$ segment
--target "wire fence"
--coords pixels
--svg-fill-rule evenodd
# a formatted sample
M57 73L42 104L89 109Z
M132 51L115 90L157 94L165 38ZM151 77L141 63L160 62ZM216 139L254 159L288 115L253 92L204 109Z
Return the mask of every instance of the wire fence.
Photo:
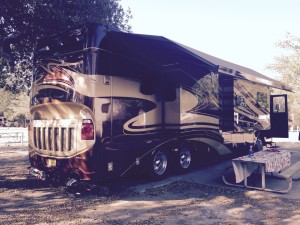
M24 146L28 144L28 133L27 128L0 128L0 146L19 145Z

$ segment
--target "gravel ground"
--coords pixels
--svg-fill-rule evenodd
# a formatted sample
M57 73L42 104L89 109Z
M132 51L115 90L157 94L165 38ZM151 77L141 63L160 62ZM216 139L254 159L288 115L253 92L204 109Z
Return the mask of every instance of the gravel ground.
M28 174L27 152L25 147L12 147L0 147L0 224L112 224L116 225L121 224L208 224L300 224L300 201L277 197L269 193L258 191L249 191L224 187L209 186L187 181L177 181L159 187L147 189L141 192L131 191L125 188L118 188L118 183L114 183L113 187L107 186L85 185L72 190L59 186L55 187L47 183L33 179ZM119 186L124 187L124 180Z

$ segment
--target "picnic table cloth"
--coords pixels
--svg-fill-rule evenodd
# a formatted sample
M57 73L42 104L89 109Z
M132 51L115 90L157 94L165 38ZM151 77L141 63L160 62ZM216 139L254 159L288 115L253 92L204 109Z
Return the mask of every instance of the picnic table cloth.
M245 178L244 176L248 177L252 174L255 169L257 169L260 164L264 164L265 166L265 171L268 172L278 172L282 170L284 168L290 166L291 160L291 153L287 151L285 151L274 149L269 149L263 151L257 152L251 157L247 155L248 156L243 156L236 158L232 160L234 171L236 179L236 183L238 183L242 182ZM244 174L243 165L245 166L245 176Z

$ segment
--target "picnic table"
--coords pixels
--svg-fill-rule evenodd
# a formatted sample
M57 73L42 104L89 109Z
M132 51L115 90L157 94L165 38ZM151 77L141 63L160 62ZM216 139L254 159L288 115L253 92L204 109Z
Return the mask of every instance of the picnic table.
M287 190L280 190L270 189L266 188L266 173L278 173L280 177L280 172L291 165L291 153L287 151L276 149L269 149L260 151L253 154L253 156L243 156L236 158L232 160L232 166L234 171L235 177L235 183L231 183L227 181L223 173L223 180L225 184L233 186L245 187L247 188L268 191L274 192L285 193L291 189L291 184ZM261 187L259 187L248 185L248 178L253 172L260 170L261 180ZM288 180L287 177L281 176L284 178ZM244 184L238 184L242 182Z

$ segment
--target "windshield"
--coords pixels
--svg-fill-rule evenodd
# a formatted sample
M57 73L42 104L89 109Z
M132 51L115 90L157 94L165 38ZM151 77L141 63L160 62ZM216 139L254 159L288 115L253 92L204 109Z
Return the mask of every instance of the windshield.
M33 82L31 94L31 105L34 105L46 103L67 102L73 102L84 103L85 97L74 90L74 86L75 84L74 80L71 75L71 71L69 71L61 67L53 66L50 70L49 68L45 69L44 67L40 66L35 71L33 78Z
M43 103L58 102L71 102L72 100L73 95L73 91L69 90L68 91L56 89L57 88L46 88L38 91L35 94L32 98L32 104L34 105Z

